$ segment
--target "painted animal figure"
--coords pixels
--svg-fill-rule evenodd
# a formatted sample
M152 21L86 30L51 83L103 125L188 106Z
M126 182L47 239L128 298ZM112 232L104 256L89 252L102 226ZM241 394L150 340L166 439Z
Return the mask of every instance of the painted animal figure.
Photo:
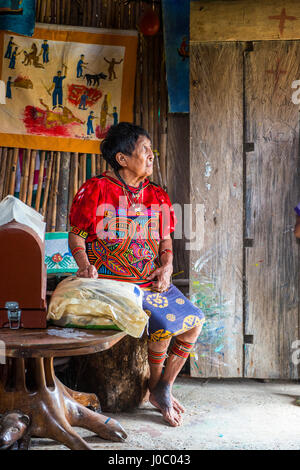
M97 74L85 74L84 77L85 78L87 82L87 86L93 85L94 86L100 86L100 79L106 79L107 77L107 75L101 72Z
M0 450L28 450L30 443L30 432L29 427L30 423L30 419L27 415L22 412L17 410L7 411L0 419Z

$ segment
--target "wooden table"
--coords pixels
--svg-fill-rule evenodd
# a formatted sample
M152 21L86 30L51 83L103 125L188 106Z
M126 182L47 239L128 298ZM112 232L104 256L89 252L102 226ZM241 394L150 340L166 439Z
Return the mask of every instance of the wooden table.
M124 440L128 436L117 421L90 410L85 406L91 406L96 409L101 407L96 395L72 391L62 384L55 375L53 364L53 357L59 357L89 354L109 349L127 334L126 333L112 330L99 330L95 331L87 330L50 327L44 330L23 329L13 330L6 328L0 330L0 340L5 341L6 353L6 364L0 366L0 414L8 410L20 410L29 416L31 420L31 436L50 438L59 442L74 450L87 450L91 449L71 426L76 426L91 430L102 438L118 442Z

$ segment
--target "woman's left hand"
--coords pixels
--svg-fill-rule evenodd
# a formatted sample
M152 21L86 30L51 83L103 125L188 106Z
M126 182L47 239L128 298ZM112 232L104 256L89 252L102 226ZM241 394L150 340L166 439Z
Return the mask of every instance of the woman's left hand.
M148 280L156 279L152 284L151 288L156 291L159 292L164 292L168 290L170 286L171 282L171 277L173 270L172 265L166 265L156 269L151 275L146 278Z

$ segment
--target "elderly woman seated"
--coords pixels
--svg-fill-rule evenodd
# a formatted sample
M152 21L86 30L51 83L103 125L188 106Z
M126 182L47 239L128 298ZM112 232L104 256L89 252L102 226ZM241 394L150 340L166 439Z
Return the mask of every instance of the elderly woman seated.
M172 386L200 333L204 320L203 312L190 302L171 282L173 267L172 239L170 235L175 229L176 218L169 197L163 189L148 179L153 171L153 156L150 137L144 129L131 123L122 122L109 129L107 136L101 143L102 156L109 164L112 169L86 181L75 196L70 213L71 230L69 236L69 244L79 268L77 275L81 277L102 278L135 283L144 290L143 308L149 316L148 335L148 357L150 369L149 388L150 392L149 401L161 411L165 420L172 426L181 425L184 408L172 395ZM172 337L175 337L168 356L167 351Z

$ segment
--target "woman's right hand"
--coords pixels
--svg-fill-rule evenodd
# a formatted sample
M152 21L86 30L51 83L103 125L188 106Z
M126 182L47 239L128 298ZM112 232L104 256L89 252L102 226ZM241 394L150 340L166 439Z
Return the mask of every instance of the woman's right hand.
M89 278L98 279L98 273L96 267L93 265L90 264L82 268L79 268L79 269L76 274L77 277Z

